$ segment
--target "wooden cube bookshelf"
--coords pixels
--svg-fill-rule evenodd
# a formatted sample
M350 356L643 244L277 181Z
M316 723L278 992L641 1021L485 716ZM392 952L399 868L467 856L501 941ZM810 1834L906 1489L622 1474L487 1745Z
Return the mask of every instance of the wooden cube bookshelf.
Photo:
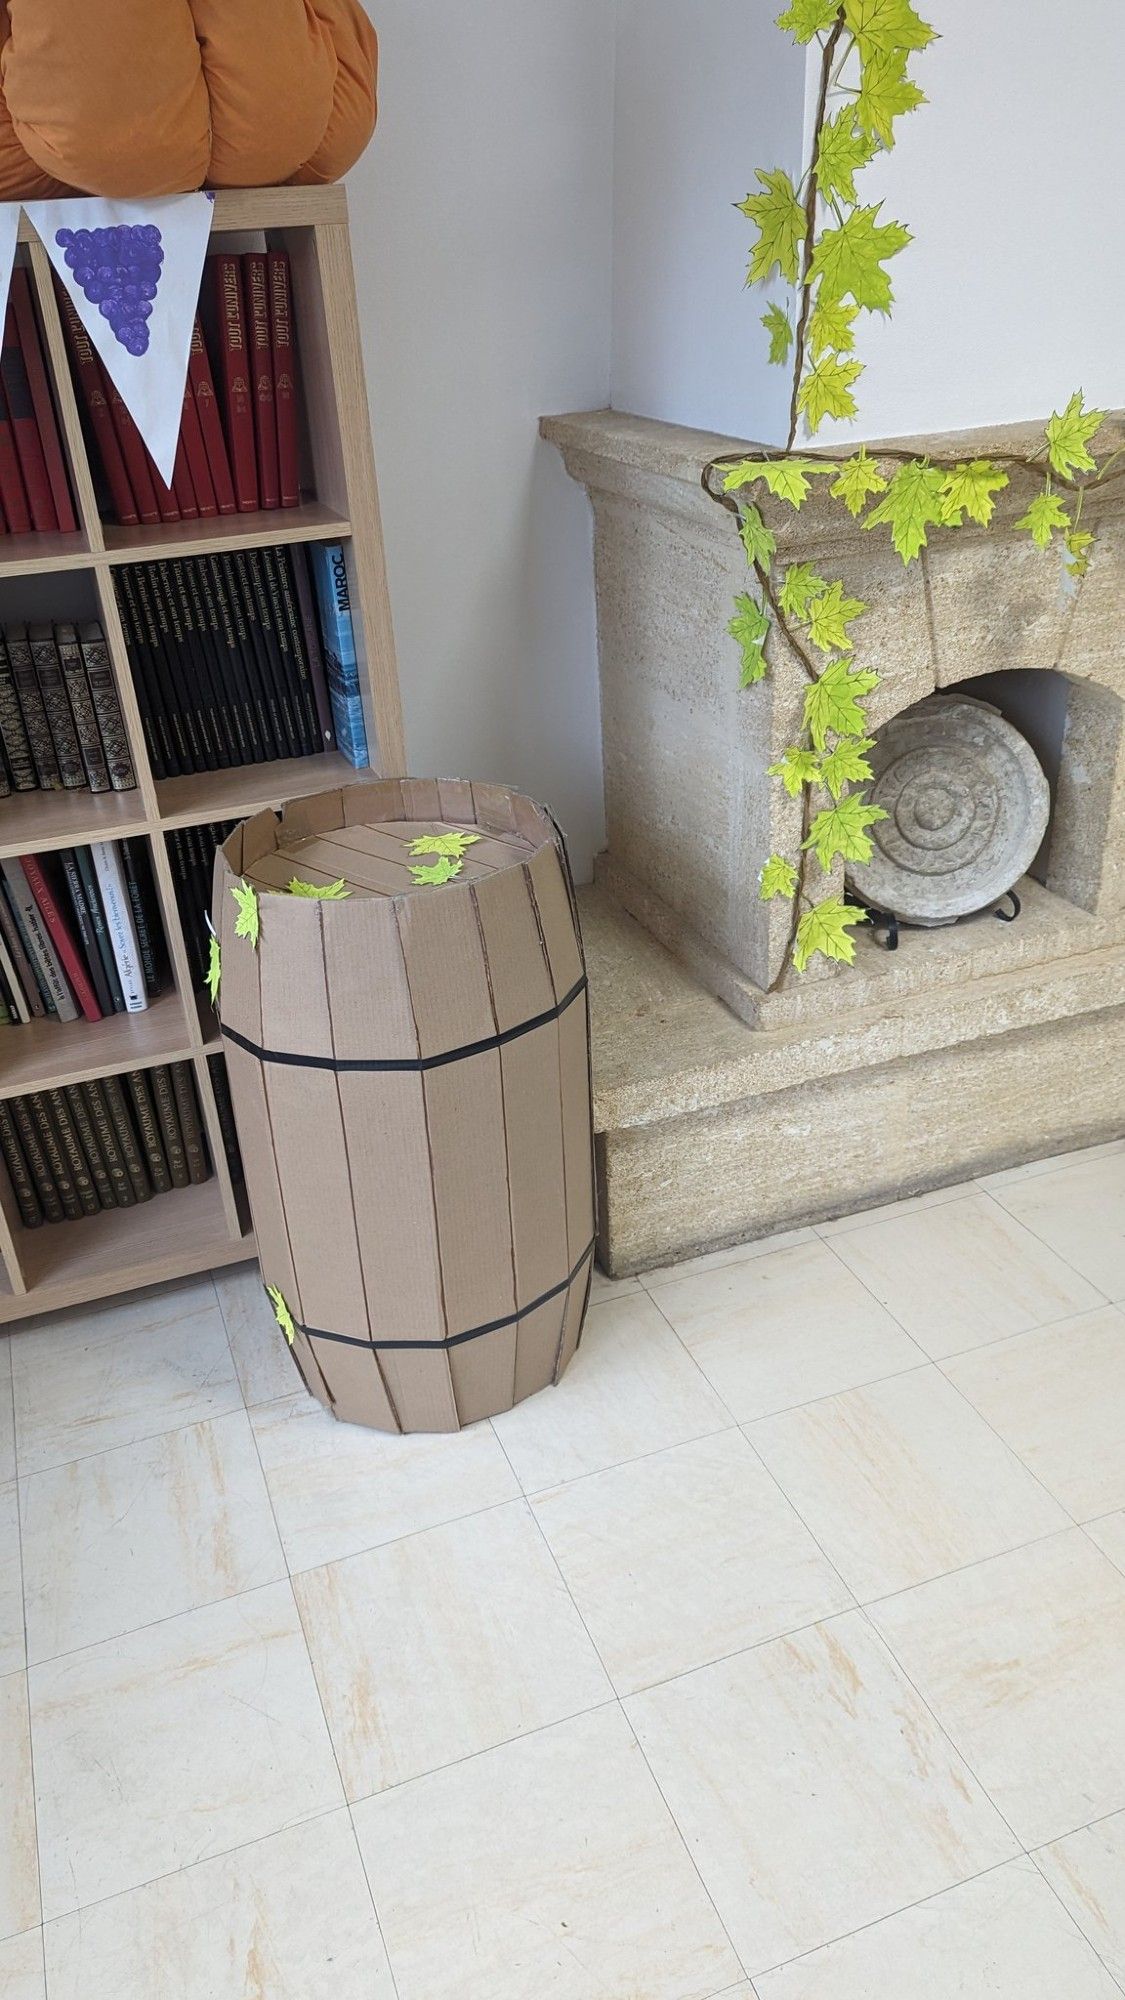
M28 1230L22 1226L8 1177L0 1166L0 1324L250 1258L255 1250L243 1193L228 1172L208 1064L223 1046L211 1012L194 989L164 834L174 829L232 819L365 776L334 753L157 781L151 772L113 588L113 569L122 563L304 541L340 541L345 547L372 763L387 776L405 772L402 720L344 191L330 186L220 192L215 199L212 241L253 236L290 253L305 430L303 454L313 489L296 508L154 527L122 528L100 520L46 252L22 218L19 253L31 272L80 523L79 533L0 538L0 623L26 615L27 591L35 590L38 618L51 617L52 577L64 602L79 597L104 628L113 660L138 783L129 793L31 792L0 800L0 854L7 856L132 835L147 839L172 971L172 986L142 1014L114 1016L96 1024L41 1021L0 1032L0 1098L175 1061L191 1061L207 1129L214 1174L206 1184L162 1194L146 1204Z

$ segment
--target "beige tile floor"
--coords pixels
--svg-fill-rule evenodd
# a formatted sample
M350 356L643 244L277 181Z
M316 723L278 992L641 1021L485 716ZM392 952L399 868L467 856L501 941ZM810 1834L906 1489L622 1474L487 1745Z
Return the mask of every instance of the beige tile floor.
M0 1995L7 2000L884 2000L1110 2000L1125 1993L1125 1142L613 1285L600 1279L583 1349L562 1388L458 1439L390 1440L335 1426L302 1396L253 1272L230 1273L35 1327L0 1342Z

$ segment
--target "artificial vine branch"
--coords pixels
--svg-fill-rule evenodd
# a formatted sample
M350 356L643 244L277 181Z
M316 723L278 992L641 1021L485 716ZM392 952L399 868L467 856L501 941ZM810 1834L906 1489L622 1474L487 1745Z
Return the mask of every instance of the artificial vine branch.
M803 285L795 337L787 449L793 449L800 420L799 397L804 368L808 323L813 294L807 282L814 252L818 218L820 144L826 117L833 58L844 32L844 18L840 13L823 45L812 151L806 175L805 230L800 267Z

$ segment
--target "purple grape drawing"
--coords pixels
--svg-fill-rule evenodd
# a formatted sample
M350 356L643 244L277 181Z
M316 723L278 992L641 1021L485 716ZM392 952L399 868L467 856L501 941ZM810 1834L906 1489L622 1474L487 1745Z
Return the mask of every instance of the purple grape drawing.
M63 251L66 264L89 303L95 304L110 326L117 341L134 357L146 354L149 344L149 322L160 281L164 255L160 230L155 224L134 224L56 231L55 241Z

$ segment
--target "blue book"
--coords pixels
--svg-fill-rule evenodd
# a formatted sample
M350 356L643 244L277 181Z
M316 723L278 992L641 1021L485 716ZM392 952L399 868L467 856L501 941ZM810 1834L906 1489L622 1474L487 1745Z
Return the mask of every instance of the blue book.
M343 548L340 544L310 543L308 549L323 638L328 691L338 748L355 768L369 768L370 762L363 706L360 690L348 580Z

